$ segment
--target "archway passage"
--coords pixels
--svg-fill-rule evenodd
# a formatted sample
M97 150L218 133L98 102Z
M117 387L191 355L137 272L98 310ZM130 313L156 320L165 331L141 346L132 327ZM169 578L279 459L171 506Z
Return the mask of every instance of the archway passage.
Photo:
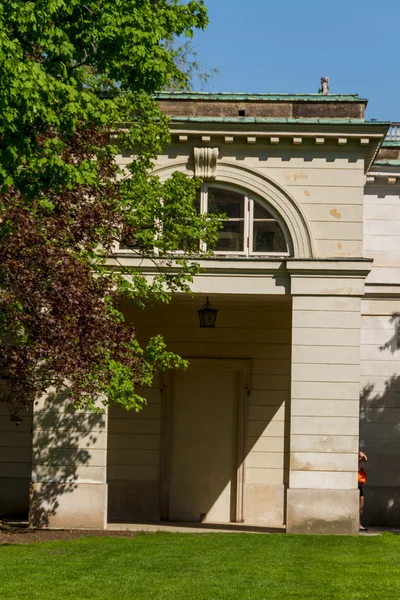
M250 297L212 296L219 309L217 329L200 329L197 312L202 297L188 298L175 297L169 305L157 305L143 312L133 306L126 307L126 317L136 323L138 339L143 343L157 332L164 336L169 349L187 358L190 363L188 370L168 373L145 392L148 402L140 413L127 413L121 409L111 408L109 412L108 467L109 521L124 523L169 521L215 523L241 522L281 528L285 518L285 493L288 482L288 458L290 402L291 302L289 297Z

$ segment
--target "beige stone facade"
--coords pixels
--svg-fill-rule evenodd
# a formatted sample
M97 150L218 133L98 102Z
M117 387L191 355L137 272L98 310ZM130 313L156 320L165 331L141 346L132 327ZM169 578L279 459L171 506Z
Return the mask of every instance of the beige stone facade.
M194 297L175 296L171 304L139 312L127 305L126 316L135 321L141 342L157 333L163 334L170 348L190 360L189 371L169 373L147 391L148 404L138 416L111 408L108 415L65 414L60 404L40 404L33 415L33 460L29 459L29 435L9 433L6 419L1 417L4 445L0 485L9 492L1 512L25 511L29 502L27 490L31 482L31 521L41 526L104 527L107 522L174 521L217 523L240 522L286 528L288 532L355 533L359 530L358 446L368 455L365 523L392 526L400 524L400 142L387 139L388 124L364 121L365 101L355 96L249 96L185 94L159 96L160 105L171 117L171 144L158 160L154 171L164 180L177 170L203 179L202 207L220 194L242 195L244 208L221 236L221 247L193 283ZM207 294L219 310L216 329L199 329L197 310ZM128 250L119 250L119 261L152 274L152 262L138 264Z

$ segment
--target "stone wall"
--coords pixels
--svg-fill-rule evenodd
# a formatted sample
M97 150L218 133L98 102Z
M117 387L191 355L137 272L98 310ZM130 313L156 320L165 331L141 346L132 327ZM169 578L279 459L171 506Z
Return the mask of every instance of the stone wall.
M171 96L167 94L159 94L159 101L162 111L171 116L178 117L248 117L271 118L333 118L340 119L347 118L364 119L366 101L359 99L355 96L323 97L316 95L301 96L275 95L244 96L223 94L196 95L190 94L175 94Z
M375 299L363 300L362 306L361 361L361 375L360 388L361 406L360 445L369 458L365 468L369 476L365 489L365 524L384 526L400 526L400 313L400 299Z

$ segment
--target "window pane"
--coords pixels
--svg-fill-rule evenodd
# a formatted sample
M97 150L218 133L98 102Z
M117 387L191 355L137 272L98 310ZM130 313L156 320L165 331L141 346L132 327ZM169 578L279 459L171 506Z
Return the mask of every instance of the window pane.
M254 221L253 226L253 252L281 252L286 253L287 249L286 242L282 230L277 222L259 221Z
M256 201L254 201L254 219L274 219L273 215Z
M209 188L208 191L208 208L207 212L215 214L224 214L229 218L244 218L244 196L240 194L223 189Z
M242 252L244 249L244 221L223 221L223 228L219 232L219 239L211 249L218 251L231 251Z

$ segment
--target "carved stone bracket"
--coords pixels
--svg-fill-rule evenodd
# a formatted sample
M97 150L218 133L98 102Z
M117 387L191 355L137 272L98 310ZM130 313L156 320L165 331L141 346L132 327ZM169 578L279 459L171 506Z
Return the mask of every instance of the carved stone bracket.
M217 161L219 153L219 148L194 148L194 167L195 177L206 179L213 179L216 177Z

